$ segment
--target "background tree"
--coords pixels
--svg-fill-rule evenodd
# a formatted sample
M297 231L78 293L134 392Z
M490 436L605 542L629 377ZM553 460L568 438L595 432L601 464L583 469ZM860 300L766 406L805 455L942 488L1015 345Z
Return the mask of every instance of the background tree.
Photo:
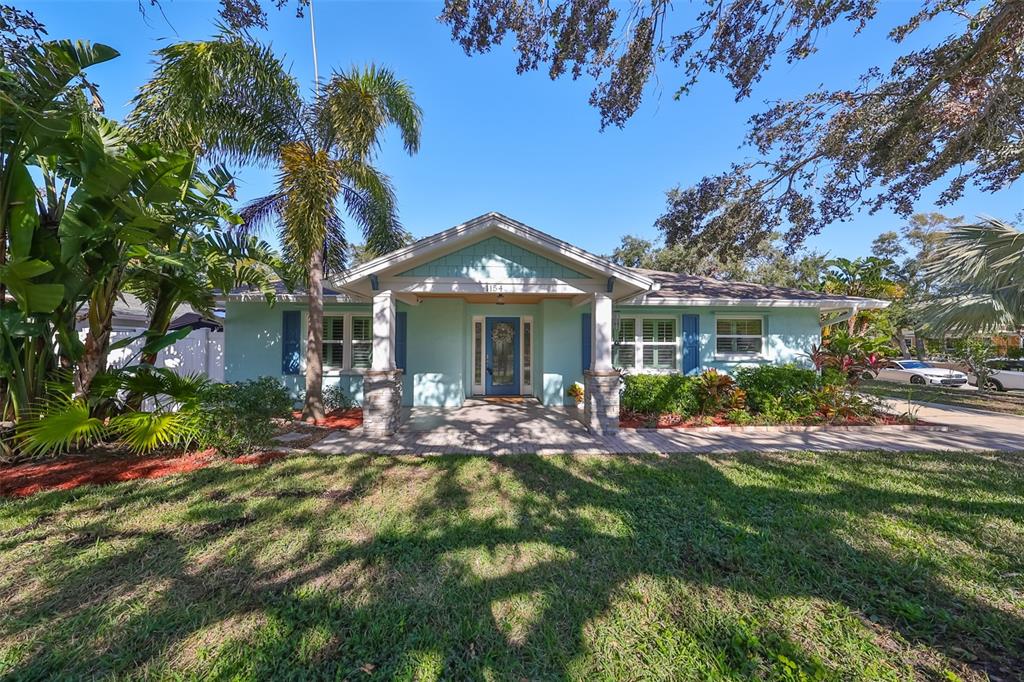
M821 289L826 292L838 295L890 300L902 298L903 293L901 287L886 276L893 268L893 261L872 256L857 259L837 258L828 261L821 282ZM876 335L882 334L888 338L896 333L888 319L881 317L873 311L862 311L847 320L847 333L852 336L863 332L870 326L874 326Z
M935 251L949 229L962 223L963 217L948 217L940 213L914 213L900 229L882 233L872 244L872 255L890 260L891 265L886 268L886 277L899 286L899 296L892 297L890 306L879 313L895 331L894 339L904 357L910 357L910 352L903 335L904 329L913 331L918 358L926 354L925 339L927 332L921 314L921 305L936 293L937 285L935 278L924 268L935 256Z
M908 217L924 189L941 182L940 206L957 201L969 184L989 193L1007 187L1024 172L1024 155L1019 125L1024 98L1020 75L1024 70L1024 4L1019 0L924 0L889 32L890 40L906 45L927 27L953 25L956 30L926 47L907 49L890 65L870 68L852 87L815 91L796 101L778 101L751 118L746 141L754 155L690 186L669 191L667 210L657 223L668 246L682 243L723 256L752 253L778 233L793 247L831 223L849 219L859 210L875 211L885 207ZM764 73L782 58L789 64L813 55L818 38L845 25L857 33L876 19L879 0L813 1L706 2L694 18L678 17L676 6L664 0L632 0L622 6L607 0L447 0L441 18L467 53L484 53L511 36L519 56L519 72L547 67L550 77L590 75L598 81L590 99L601 115L601 125L624 125L638 107L659 64L665 61L681 69L676 98L681 97L708 72L724 74L739 100L748 97Z
M774 243L763 244L757 252L743 259L732 258L724 260L719 258L713 253L702 252L682 244L665 247L635 236L627 235L608 258L618 264L629 267L642 268L702 276L725 280L750 282L773 286L808 289L816 289L827 259L825 255L814 251L801 250L791 254Z
M371 164L385 127L396 126L408 153L418 151L421 114L409 86L385 69L375 67L335 73L308 102L301 97L299 85L271 50L242 35L225 32L213 41L179 43L157 51L157 71L135 99L129 122L143 135L196 150L210 157L275 165L279 171L276 192L253 202L242 211L249 229L277 226L287 261L302 264L309 302L307 320L305 418L323 419L322 383L323 277L344 267L350 250L338 204L345 204L346 214L362 228L366 249L377 256L404 245L408 237L398 221L391 181Z

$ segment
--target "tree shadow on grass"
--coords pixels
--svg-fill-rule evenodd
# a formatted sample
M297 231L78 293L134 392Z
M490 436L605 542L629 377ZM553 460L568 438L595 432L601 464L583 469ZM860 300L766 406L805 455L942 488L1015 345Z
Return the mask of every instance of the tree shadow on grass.
M270 467L259 475L226 468L208 469L166 484L133 487L124 497L126 505L186 505L178 520L150 530L128 530L113 513L76 531L100 542L65 545L58 550L71 568L54 575L32 599L14 600L0 640L28 635L32 645L4 675L13 678L47 677L76 669L84 674L166 675L195 673L208 677L299 677L476 678L783 677L799 674L840 679L870 670L896 677L941 674L941 659L907 654L912 647L934 649L958 664L961 672L1001 676L1024 667L1024 624L1019 615L950 588L940 561L923 552L903 560L859 527L882 514L907 519L938 534L960 533L942 519L990 516L1022 523L1020 502L978 502L866 484L793 459L748 455L725 457L546 458L318 459ZM862 661L843 660L815 640L817 623L798 632L772 613L791 599L813 600L830 619L847 610L864 618ZM285 495L289 489L314 493L324 479L343 482L343 497ZM369 532L360 532L372 513L383 516ZM71 634L77 646L59 646Z

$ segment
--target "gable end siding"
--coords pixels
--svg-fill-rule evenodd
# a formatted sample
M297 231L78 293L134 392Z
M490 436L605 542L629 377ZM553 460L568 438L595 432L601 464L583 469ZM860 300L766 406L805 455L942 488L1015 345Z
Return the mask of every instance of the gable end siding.
M485 280L530 278L585 279L589 276L498 237L490 237L454 252L400 273L399 277L434 277L465 278Z

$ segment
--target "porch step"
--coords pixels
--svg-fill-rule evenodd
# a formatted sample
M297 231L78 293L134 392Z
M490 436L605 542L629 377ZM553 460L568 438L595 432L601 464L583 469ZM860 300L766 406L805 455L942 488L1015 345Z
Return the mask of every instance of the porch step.
M529 395L520 395L518 396L484 396L477 398L487 403L496 404L513 404L534 403L539 404L539 400L535 396Z

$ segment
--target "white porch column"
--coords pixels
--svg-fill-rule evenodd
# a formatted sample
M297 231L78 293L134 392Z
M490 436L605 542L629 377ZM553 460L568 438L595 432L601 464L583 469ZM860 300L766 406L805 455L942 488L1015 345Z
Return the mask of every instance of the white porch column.
M387 436L394 433L399 426L401 418L402 372L396 368L395 353L396 317L394 291L387 290L374 294L372 322L373 337L371 369L363 375L363 426L366 434Z
M603 293L596 293L592 306L593 311L592 338L591 346L592 350L592 359L591 370L595 372L612 372L612 341L613 325L612 300L609 294Z
M394 294L392 290L386 290L373 295L373 313L372 324L373 332L372 371L390 371L396 369L395 358L395 348L396 320Z
M590 369L584 373L584 424L593 432L599 435L614 435L619 429L619 373L612 367L612 346L613 334L612 311L612 298L606 293L597 293L594 297L592 308L592 332L591 347L592 359Z

